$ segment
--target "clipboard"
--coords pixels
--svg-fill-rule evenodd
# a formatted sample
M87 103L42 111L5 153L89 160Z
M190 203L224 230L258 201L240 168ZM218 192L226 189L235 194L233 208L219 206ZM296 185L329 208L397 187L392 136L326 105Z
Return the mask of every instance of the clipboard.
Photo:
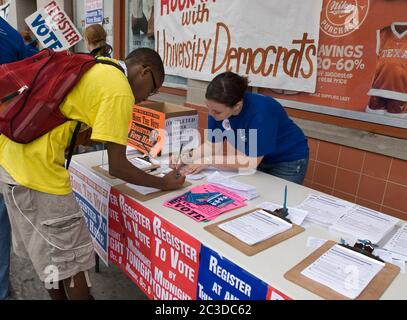
M239 215L230 218L204 227L205 230L227 243L236 249L242 252L248 256L252 256L277 244L297 235L305 230L303 227L293 224L292 228L274 236L268 239L262 241L254 245L249 245L240 240L234 236L226 232L218 227L218 225L251 213L262 209L256 208L254 209Z
M174 191L175 190L163 191L158 191L145 195L142 194L131 188L126 185L128 183L123 183L118 185L112 186L116 189L125 194L129 195L137 200L142 202L154 199L166 194L168 194ZM191 186L190 182L185 181L185 182L182 187L182 188L176 190L180 190L185 188Z
M332 300L351 300L351 299L337 292L330 288L307 277L300 273L331 248L338 243L334 241L328 241L283 275L287 279L325 299ZM399 267L386 262L384 267L372 280L368 285L355 300L378 300L384 292L400 272ZM353 250L362 254L359 250Z

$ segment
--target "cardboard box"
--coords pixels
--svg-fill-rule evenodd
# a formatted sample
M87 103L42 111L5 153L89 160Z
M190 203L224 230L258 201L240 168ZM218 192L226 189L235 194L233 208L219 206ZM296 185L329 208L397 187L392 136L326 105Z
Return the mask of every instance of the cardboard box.
M129 131L129 145L144 153L150 152L154 157L160 153L164 155L171 153L178 153L180 149L181 143L190 149L198 146L200 140L198 134L198 115L196 110L191 108L165 102L161 102L147 101L133 107L133 119Z

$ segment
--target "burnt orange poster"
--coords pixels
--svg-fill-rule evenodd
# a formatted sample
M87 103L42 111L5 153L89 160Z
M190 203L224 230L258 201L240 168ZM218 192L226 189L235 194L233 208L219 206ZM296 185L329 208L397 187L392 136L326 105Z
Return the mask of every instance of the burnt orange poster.
M165 114L155 110L146 108L141 106L135 105L133 108L133 119L129 130L128 141L129 145L143 153L155 156L160 152L163 144L163 134L165 123Z
M407 118L407 0L350 0L346 1L324 0L320 23L320 40L318 52L318 67L317 90L313 94L261 89L261 92L269 94L277 98L301 102L314 105L330 107L399 118Z

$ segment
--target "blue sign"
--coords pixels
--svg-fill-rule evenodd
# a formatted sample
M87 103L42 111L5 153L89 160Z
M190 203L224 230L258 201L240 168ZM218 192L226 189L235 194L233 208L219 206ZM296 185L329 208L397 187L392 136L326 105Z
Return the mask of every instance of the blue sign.
M197 300L265 300L268 288L267 284L249 273L240 267L203 245L201 247L198 279L197 296Z
M102 215L83 197L78 193L74 192L75 197L83 212L86 223L92 237L99 245L107 253L107 236L108 238L107 229L107 219Z
M103 22L103 9L94 9L96 10L92 10L86 11L86 24L89 25L94 24L98 24Z

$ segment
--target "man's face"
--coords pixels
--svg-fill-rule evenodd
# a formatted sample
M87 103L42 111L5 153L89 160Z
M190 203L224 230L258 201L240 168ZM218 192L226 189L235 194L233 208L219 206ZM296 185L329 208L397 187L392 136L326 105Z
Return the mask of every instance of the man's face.
M134 95L136 104L149 98L148 97L157 93L162 84L161 77L154 73L153 69L148 66L140 65L134 65L129 68L128 73L128 79Z

